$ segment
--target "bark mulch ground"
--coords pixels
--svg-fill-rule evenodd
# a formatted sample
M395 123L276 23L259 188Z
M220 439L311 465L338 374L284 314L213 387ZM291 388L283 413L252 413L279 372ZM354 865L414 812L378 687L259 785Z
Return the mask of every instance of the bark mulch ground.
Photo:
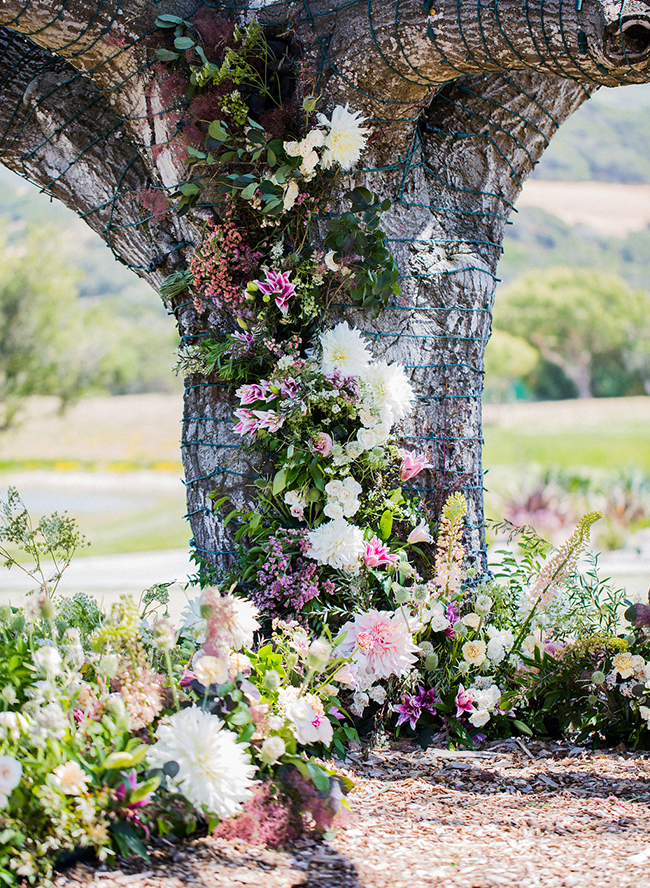
M187 884L223 888L402 888L491 888L495 886L566 888L650 888L650 763L646 754L620 750L591 752L567 743L506 741L493 742L477 752L401 746L372 751L365 761L361 752L352 755L345 767L357 786L349 798L353 812L331 842L306 841L286 853L208 837L180 845L160 844L149 866L124 861L119 870L103 871L80 866L57 879L57 888L76 888L79 884L101 888L178 888Z

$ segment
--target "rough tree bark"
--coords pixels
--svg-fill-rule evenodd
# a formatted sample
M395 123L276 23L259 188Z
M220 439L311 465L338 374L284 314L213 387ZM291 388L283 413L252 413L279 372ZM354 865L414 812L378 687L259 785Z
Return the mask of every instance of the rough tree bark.
M640 0L547 0L531 3L512 0L371 2L362 5L315 0L307 4L251 1L248 8L226 7L244 22L253 14L268 28L292 26L302 47L304 75L314 78L324 111L345 102L372 120L374 136L356 181L394 202L384 221L402 274L402 298L372 323L348 306L336 306L333 312L373 336L379 353L410 368L420 397L418 413L404 433L418 449L430 447L435 468L420 481L435 510L448 490L463 489L469 501L470 544L480 560L482 548L481 402L483 365L504 228L523 183L560 124L597 88L650 80L650 6ZM172 187L186 176L173 142L179 115L167 105L155 66L155 16L166 12L187 17L197 11L195 0L107 0L30 0L4 0L0 12L0 160L82 214L125 263L155 287L169 272L183 267L200 234L206 211L180 216L147 214L139 198L146 189ZM256 474L229 431L230 392L212 379L192 378L186 391L183 451L190 517L196 549L209 560L224 563L232 546L229 534L212 514L207 494L216 486L241 504L247 477ZM213 312L198 317L192 305L175 306L182 335L190 336L198 328L226 322Z

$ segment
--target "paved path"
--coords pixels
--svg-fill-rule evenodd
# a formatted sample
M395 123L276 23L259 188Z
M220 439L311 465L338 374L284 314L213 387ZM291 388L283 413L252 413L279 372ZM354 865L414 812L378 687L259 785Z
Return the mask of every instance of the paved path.
M154 584L175 581L175 585L170 588L171 610L173 616L178 616L187 601L182 585L187 583L188 577L196 573L196 566L190 561L187 549L173 549L156 551L104 556L76 557L66 571L61 582L60 591L64 594L71 595L77 592L91 593L106 603L116 600L120 594L129 593L137 597L145 590ZM21 603L25 595L33 586L28 577L19 569L15 567L10 570L0 570L0 602ZM195 592L190 592L190 597L194 597Z

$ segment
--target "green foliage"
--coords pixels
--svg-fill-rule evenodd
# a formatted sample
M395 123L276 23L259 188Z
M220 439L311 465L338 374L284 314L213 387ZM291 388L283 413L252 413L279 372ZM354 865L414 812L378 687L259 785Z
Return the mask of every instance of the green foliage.
M389 299L400 294L399 280L399 269L386 244L386 237L379 227L380 215L391 207L390 200L382 200L364 188L358 187L346 195L352 205L351 209L328 223L328 233L325 239L325 246L334 251L334 260L338 262L347 259L352 259L348 267L354 276L354 283L349 292L352 301L363 308L369 318L374 319L388 303Z
M599 369L609 362L625 372L628 355L637 346L640 355L643 345L636 346L646 335L647 318L650 314L650 295L642 291L634 291L620 278L588 270L557 267L541 271L531 271L502 289L496 302L494 323L496 328L523 339L531 346L538 349L544 359L560 368L575 385L580 397L600 393L593 390ZM650 373L650 356L646 366ZM646 367L642 359L637 366Z
M645 107L629 108L609 107L602 102L593 99L585 105L560 128L538 169L539 178L568 181L585 181L618 182L632 184L650 183L650 159L645 147L650 139L650 121Z
M38 583L38 589L48 597L54 594L64 571L69 565L76 550L88 544L77 528L75 520L65 514L61 516L57 513L42 517L35 527L27 509L16 489L10 486L6 501L0 501L0 555L4 560L4 566L8 568L15 567L25 572ZM27 568L17 560L17 553L24 553L33 563ZM47 560L52 562L51 568L46 567Z

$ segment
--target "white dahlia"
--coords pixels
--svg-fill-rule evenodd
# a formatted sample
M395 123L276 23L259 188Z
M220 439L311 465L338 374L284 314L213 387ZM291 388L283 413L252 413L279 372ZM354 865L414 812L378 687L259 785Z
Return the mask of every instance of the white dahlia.
M177 775L169 782L198 810L204 809L222 818L233 816L241 811L242 803L251 797L255 768L243 746L237 742L236 735L224 728L223 722L217 716L204 712L197 707L189 707L160 721L156 733L157 742L147 752L147 761L153 768L162 768L168 761L175 761L179 767Z
M322 524L314 530L309 532L308 537L311 546L308 555L320 564L327 565L340 569L353 570L357 568L365 551L365 544L362 531L357 527L349 523L343 518L338 518Z
M361 377L364 393L364 401L367 396L375 408L381 415L384 422L394 423L406 417L411 411L415 395L408 378L402 366L398 364L389 364L383 361L369 365Z
M325 150L322 161L322 166L327 169L337 162L343 169L349 170L356 164L366 144L370 131L361 125L366 121L358 112L349 112L347 103L345 107L338 105L333 112L330 121L322 114L318 115L319 124L328 130L324 142Z
M322 348L322 355L321 368L324 373L331 373L337 370L346 376L360 376L368 367L370 356L358 330L350 328L347 322L342 322L332 329L321 335L320 340Z

